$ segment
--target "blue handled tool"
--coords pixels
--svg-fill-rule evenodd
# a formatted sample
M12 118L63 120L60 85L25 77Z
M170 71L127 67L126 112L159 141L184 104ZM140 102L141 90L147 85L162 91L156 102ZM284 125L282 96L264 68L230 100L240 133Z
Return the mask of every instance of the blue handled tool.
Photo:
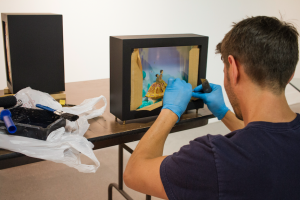
M39 108L52 112L57 115L61 116L61 117L70 121L76 121L79 117L78 115L70 114L71 113L66 113L62 111L53 109L49 107L39 104L36 104L36 107Z
M55 112L56 110L46 106L40 104L36 104L36 107L39 108L50 111L51 112ZM57 114L56 112L55 114Z
M6 127L9 133L14 133L18 130L17 129L11 118L11 112L9 110L5 109L1 111L0 116L0 118L3 122L4 121Z

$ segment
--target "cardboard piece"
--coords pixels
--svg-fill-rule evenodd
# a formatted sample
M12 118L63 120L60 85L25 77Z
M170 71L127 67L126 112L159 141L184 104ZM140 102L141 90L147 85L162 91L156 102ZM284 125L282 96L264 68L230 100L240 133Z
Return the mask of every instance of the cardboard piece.
M198 84L198 78L199 62L200 48L199 50L198 46L195 46L190 50L189 55L189 67L188 82L192 85L192 89L194 89ZM196 100L197 98L192 97L191 100Z
M143 73L141 61L139 53L139 49L134 49L134 50L131 56L131 87L130 106L130 110L136 110L141 104L142 106L142 102L143 82Z
M192 86L193 90L196 86L197 88L198 80L198 76L199 62L200 48L199 50L198 46L195 46L190 50L189 55L189 68L188 81Z
M6 95L7 94L11 94L11 93L8 87L4 88L4 94Z
M60 93L50 94L55 100L66 100L66 93L64 92L58 92Z

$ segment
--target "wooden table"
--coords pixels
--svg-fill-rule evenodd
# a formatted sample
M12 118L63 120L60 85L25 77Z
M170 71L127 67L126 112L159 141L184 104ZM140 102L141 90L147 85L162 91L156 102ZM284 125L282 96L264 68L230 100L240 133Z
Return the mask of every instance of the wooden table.
M151 117L140 119L126 121L125 126L121 120L115 121L115 116L110 113L109 104L109 79L103 79L99 80L87 81L82 82L66 83L66 89L67 103L78 105L86 99L100 96L101 95L105 96L107 100L107 107L103 115L103 116L89 120L90 126L84 136L95 145L94 149L98 149L121 144L138 140L140 139L153 123L156 117ZM174 126L171 132L175 132L189 129L205 125L208 123L208 119L214 117L208 109L199 109L198 115L194 109L194 111L190 111L182 116L181 121ZM35 162L42 161L42 160L25 156L23 154L0 149L0 169L3 169L17 166ZM99 108L105 104L101 101L95 106ZM0 96L3 95L3 91L0 91Z

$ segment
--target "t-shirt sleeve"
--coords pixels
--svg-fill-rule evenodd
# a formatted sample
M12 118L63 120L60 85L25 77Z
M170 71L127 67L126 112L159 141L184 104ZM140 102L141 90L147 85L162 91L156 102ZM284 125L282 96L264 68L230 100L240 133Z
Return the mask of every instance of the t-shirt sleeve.
M218 199L218 180L216 167L215 163L214 156L209 139L209 134L208 136L200 137L190 142L190 144L182 147L179 152L177 152L165 158L161 164L160 169L160 174L163 185L167 195L170 200L193 199Z

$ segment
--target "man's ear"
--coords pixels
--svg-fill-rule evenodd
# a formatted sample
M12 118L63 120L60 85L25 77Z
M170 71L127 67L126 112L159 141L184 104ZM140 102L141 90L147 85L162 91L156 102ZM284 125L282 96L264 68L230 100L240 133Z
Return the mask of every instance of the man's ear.
M293 79L295 72L294 72L290 78L287 84Z
M229 68L229 72L227 72L231 75L229 75L232 80L234 85L235 85L239 82L240 74L239 67L237 62L232 55L229 55L228 57L228 61L230 66Z

